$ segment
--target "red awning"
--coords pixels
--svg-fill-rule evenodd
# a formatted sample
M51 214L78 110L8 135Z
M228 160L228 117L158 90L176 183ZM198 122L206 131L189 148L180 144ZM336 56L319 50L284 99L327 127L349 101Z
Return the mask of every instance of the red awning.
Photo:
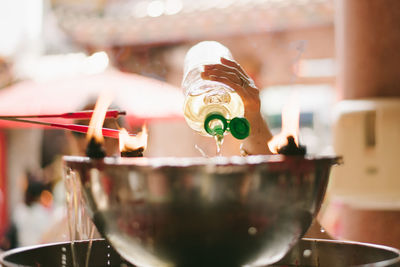
M183 118L182 106L183 104L183 95L180 89L164 82L134 74L123 73L116 71L107 71L100 74L87 75L83 75L43 82L26 81L18 83L0 91L0 115L17 115L61 113L81 110L86 104L94 102L103 90L111 90L115 96L113 103L120 109L126 111L128 122L133 125L141 125L144 121L174 119L179 119ZM0 127L8 127L25 126L20 123L15 123L4 121L0 121Z

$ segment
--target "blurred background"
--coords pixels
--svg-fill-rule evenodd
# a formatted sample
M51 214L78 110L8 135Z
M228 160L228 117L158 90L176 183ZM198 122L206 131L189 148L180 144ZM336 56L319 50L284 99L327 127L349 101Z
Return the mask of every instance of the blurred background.
M300 140L310 154L322 155L335 153L344 156L345 164L334 173L320 218L331 237L400 246L400 230L387 231L386 225L400 222L400 185L397 150L400 141L399 100L400 79L398 74L400 58L400 2L393 0L218 0L0 0L0 115L59 113L80 110L93 105L99 93L106 88L111 88L116 92L114 107L127 110L128 114L122 122L130 132L138 132L145 122L149 128L149 144L145 156L200 156L195 143L208 155L215 153L215 142L193 132L184 121L182 112L183 98L180 86L185 53L195 43L205 40L216 40L228 47L235 58L255 81L261 91L262 113L274 134L280 132L282 107L293 90L299 91L300 117ZM61 155L82 154L75 136L69 132L2 121L0 125L0 234L2 249L68 239L65 233L49 233L49 229L65 214ZM223 155L238 155L240 143L227 137L223 149ZM354 232L366 218L375 218L377 213L383 222Z

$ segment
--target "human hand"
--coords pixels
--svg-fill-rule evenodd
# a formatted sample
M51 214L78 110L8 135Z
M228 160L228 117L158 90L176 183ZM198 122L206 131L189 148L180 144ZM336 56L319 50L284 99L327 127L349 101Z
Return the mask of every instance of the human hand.
M259 89L255 86L254 82L238 63L221 57L221 64L212 64L204 66L204 70L201 74L201 77L206 80L217 81L227 85L234 90L241 98L243 102L245 111L245 117L252 117L260 113L260 106Z
M260 109L261 104L259 94L259 89L255 86L254 82L239 64L234 61L232 61L221 57L221 64L212 64L204 66L204 70L201 74L202 79L216 81L223 83L233 89L241 98L243 102L245 111L244 117L249 121L251 129L250 134L242 143L242 153L247 154L270 154L267 142L271 139L272 135L266 123L262 117Z

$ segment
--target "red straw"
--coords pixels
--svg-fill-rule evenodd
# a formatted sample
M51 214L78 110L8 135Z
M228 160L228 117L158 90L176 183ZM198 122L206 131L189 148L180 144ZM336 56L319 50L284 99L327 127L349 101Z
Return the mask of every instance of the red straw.
M0 116L0 119L8 119L29 118L55 118L76 119L88 119L92 118L93 110L89 110L87 111L71 112L59 114L51 114L31 115L27 115L5 116ZM110 110L106 112L106 118L117 118L121 115L126 115L125 111L114 110Z
M37 121L33 121L14 118L8 118L0 117L0 119L5 120L19 122L35 124L42 125L50 127L60 128L83 133L87 133L89 126L84 125L72 124L51 123ZM102 128L102 132L104 137L108 137L118 139L119 137L119 130L107 128ZM131 136L135 136L134 134L130 134Z
M73 124L64 124L54 123L50 123L50 125L48 126L55 127L65 129L77 132L86 133L88 132L89 126ZM108 137L118 139L119 137L119 130L107 128L102 128L102 133L104 137Z

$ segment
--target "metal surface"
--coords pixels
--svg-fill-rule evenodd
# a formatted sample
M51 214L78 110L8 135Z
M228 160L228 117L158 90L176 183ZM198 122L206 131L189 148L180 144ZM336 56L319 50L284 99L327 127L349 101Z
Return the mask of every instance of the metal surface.
M327 267L333 267L356 266L362 267L373 266L379 267L400 266L400 251L387 247L360 243L325 240L301 239L293 248L280 262L272 265L276 267L293 266L302 267L303 266L314 267L320 266ZM57 267L73 267L71 256L71 243L66 242L12 250L7 252L0 258L0 262L6 267L26 266ZM121 258L113 248L104 240L94 240L88 266L93 267L106 267L110 266L127 267L133 266ZM76 248L79 266L84 266L89 241L81 241L74 244Z
M86 262L87 253L89 245L89 241L78 241L74 243L74 249L77 260L77 266L73 264L71 244L70 242L66 242L19 248L8 251L1 255L0 262L4 267L22 267L27 266L38 267L84 267ZM99 240L92 240L91 251L89 255L88 267L113 266L117 266L124 267L133 266L122 259L106 241L98 239Z
M125 259L139 266L161 267L168 266L261 266L273 263L281 259L306 231L320 207L328 181L331 165L337 162L337 158L328 157L319 158L286 157L276 156L248 156L250 157L214 158L107 158L97 161L82 157L65 157L66 175L74 175L81 180L89 212L99 231Z

